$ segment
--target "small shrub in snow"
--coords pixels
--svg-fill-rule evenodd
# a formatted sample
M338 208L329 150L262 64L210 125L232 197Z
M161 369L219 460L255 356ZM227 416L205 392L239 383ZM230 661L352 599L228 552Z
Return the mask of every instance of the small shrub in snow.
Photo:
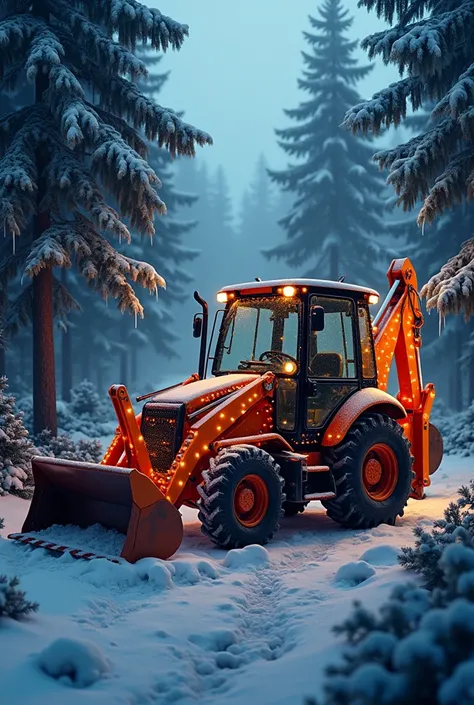
M5 575L0 575L0 617L8 617L17 620L33 612L37 611L39 605L27 600L24 592L18 589L19 581L18 577L9 578Z
M25 497L31 496L32 490L31 458L34 453L34 446L24 425L22 412L16 411L15 398L7 393L8 386L7 377L0 377L0 494L12 493Z
M74 388L71 391L71 405L70 405L72 413L80 416L83 415L97 416L100 412L102 405L101 400L93 384L86 379L85 379Z
M471 548L474 547L474 481L470 481L470 487L462 487L459 491L459 499L455 502L450 503L444 512L444 519L435 521L433 530L429 532L422 527L414 528L415 540L415 547L402 548L400 563L405 567L422 575L424 580L424 586L428 589L445 588L445 576L439 561L446 547L455 543L459 543Z
M35 438L35 442L37 454L50 457L95 463L99 462L102 456L102 446L99 440L80 440L76 443L68 435L64 434L55 437L51 435L50 431L44 431Z
M46 674L57 680L61 680L69 685L79 688L83 688L91 686L110 671L110 665L101 651L94 643L84 640L61 638L56 640L40 653L38 660L38 665Z

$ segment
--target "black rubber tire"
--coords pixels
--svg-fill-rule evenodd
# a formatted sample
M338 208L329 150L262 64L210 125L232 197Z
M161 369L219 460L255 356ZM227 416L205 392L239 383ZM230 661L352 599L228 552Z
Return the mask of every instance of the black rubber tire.
M393 419L383 414L371 412L363 415L354 424L340 445L326 450L323 462L329 466L335 479L337 494L336 498L322 502L330 518L348 528L369 529L384 523L394 526L397 516L402 516L411 491L414 474L412 470L413 458L410 452L410 443L404 435L402 427ZM398 462L398 482L390 497L383 501L374 501L367 493L364 487L362 477L363 461L371 446L378 443L384 443L392 449Z
M280 475L280 468L272 456L263 450L249 445L240 445L224 449L210 462L210 469L202 473L203 483L197 488L200 496L198 516L201 522L201 531L217 545L226 549L239 548L252 544L264 545L269 542L279 527L283 511L282 507L285 497L283 490L283 479ZM257 526L249 528L240 523L234 511L234 494L238 485L244 477L251 474L259 476L265 482L269 497L268 511Z
M302 503L288 502L284 502L283 507L285 517L292 517L304 512L307 506L308 502Z

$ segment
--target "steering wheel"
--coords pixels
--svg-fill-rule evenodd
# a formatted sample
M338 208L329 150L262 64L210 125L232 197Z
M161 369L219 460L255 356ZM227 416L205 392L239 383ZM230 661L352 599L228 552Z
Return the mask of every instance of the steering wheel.
M263 352L259 357L259 361L267 361L271 363L276 363L282 365L286 360L294 363L296 368L297 364L297 360L292 356L286 353L278 351L269 350Z

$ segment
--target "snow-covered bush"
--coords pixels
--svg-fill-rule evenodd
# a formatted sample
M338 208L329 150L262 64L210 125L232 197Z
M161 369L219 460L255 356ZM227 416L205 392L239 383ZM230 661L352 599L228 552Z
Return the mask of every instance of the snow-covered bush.
M8 382L6 377L0 377L0 494L12 493L25 497L31 496L32 477L31 472L31 458L34 454L34 446L24 425L22 412L16 411L15 398L7 393Z
M53 437L49 431L44 431L35 438L36 454L51 457L95 463L100 462L102 455L102 446L99 440L79 440L76 444L69 435L64 434Z
M376 615L356 602L355 611L335 631L345 636L347 647L343 655L343 662L326 670L328 677L324 685L323 705L429 705L468 705L473 703L472 684L472 654L474 646L474 549L460 543L447 546L440 559L440 568L443 574L444 590L429 591L412 584L398 585Z
M103 413L101 400L93 384L85 378L84 380L71 390L71 411L79 416L84 415L88 415L94 417L100 416L103 417Z
M444 519L435 521L433 530L429 532L419 526L414 529L415 539L415 547L403 548L400 558L400 563L405 567L422 575L425 587L431 590L435 588L442 589L446 588L444 573L440 564L440 559L445 549L452 544L459 543L474 550L474 481L470 482L470 487L460 487L458 501L450 503L444 512Z
M18 577L9 578L5 575L0 575L0 617L7 617L18 620L18 619L38 610L39 605L26 599L25 593L18 589L19 581Z
M466 457L470 456L474 454L474 401L464 412L454 413L447 408L438 404L435 412L432 417L433 422L438 428L443 436L444 450L446 454L459 454Z
M342 663L328 668L323 698L319 705L474 705L474 692L472 684L472 656L474 645L474 480L469 486L460 488L458 501L450 504L444 512L444 519L435 522L433 530L429 532L417 527L415 548L403 548L400 561L405 567L421 574L425 580L423 588L415 584L398 585L376 615L356 602L354 612L334 631L345 637L347 646ZM312 699L306 705L318 705Z
M81 433L90 438L95 438L107 436L113 436L117 423L112 405L108 399L101 400L92 383L87 380L83 380L72 389L72 400L70 404L60 400L57 401L57 409L58 429L63 433L71 435L77 433ZM23 411L25 425L31 433L33 429L33 405L31 397L26 397L18 401L19 408Z

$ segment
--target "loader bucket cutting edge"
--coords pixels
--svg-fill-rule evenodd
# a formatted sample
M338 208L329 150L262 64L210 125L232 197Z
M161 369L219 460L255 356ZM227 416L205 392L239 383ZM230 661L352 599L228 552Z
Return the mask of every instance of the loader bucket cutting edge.
M126 535L120 556L132 564L143 557L153 557L165 560L174 554L181 544L183 533L182 519L179 512L148 477L134 469L43 457L33 457L32 462L35 489L30 508L22 528L21 535L16 534L11 537L26 543L25 534L35 534L27 543L32 546L47 548L52 551L76 553L75 557L97 557L88 550L65 547L60 540L54 541L54 536L40 537L37 533L54 525L75 525L83 529L98 524Z

